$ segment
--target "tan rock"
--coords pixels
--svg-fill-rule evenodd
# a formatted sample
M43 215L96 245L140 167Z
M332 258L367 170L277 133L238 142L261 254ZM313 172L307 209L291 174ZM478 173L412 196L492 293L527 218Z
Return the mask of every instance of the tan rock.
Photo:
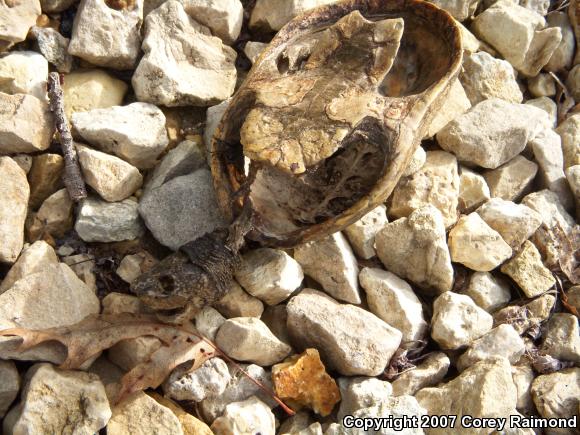
M12 263L16 261L22 249L24 241L24 225L28 208L29 192L29 186L24 172L15 161L8 157L0 157L0 195L0 262Z
M5 2L0 5L0 51L2 51L15 43L24 41L30 28L35 24L37 19L41 13L41 8L39 0L26 0L19 2Z
M444 127L451 121L471 108L472 104L470 102L465 90L460 81L457 79L452 82L445 105L445 110L437 111L434 116L429 127L426 137L433 137Z
M562 140L562 147L564 158L564 170L571 166L580 164L580 113L574 113L566 118L555 130L560 136Z
M227 294L214 304L215 308L224 316L227 318L240 317L255 317L260 318L264 310L264 305L261 300L244 291L237 282L233 281Z
M526 241L519 252L509 261L501 267L501 271L511 277L523 291L527 297L535 297L549 290L556 282L550 271L546 268L542 262L541 255L533 243Z
M524 333L532 327L536 327L547 320L551 314L556 300L554 296L549 294L545 294L522 306L510 305L495 312L494 315L494 324L497 325L504 323L508 323L512 325L520 335Z
M95 256L85 253L84 254L80 254L63 257L62 261L69 266L82 281L92 290L96 293L97 289L95 270L96 269Z
M345 228L344 231L353 249L357 256L363 259L369 259L375 256L376 252L374 247L376 234L382 227L388 223L385 206L382 205L372 210L356 222Z
M48 76L48 61L40 54L33 51L14 51L0 58L0 91L11 95L18 94L29 94L34 96L41 100L46 100L47 88L46 79Z
M143 336L137 338L120 341L108 350L108 358L115 364L124 370L129 371L138 365L148 361L153 353L159 349L162 345L161 341L155 337L147 336Z
M50 195L42 204L37 213L32 215L32 220L27 226L28 240L35 240L47 234L53 237L63 237L65 233L73 228L73 212L74 204L70 197L66 187Z
M580 393L580 368L568 368L555 373L538 376L532 384L531 392L534 403L540 415L545 418L569 418L578 414L578 409Z
M337 415L339 421L343 419L345 415L351 415L364 408L383 404L387 402L391 399L393 391L392 387L390 383L373 377L342 377L338 379L338 385L340 392L341 400Z
M536 76L532 77L527 80L529 92L535 97L551 97L555 96L556 92L556 83L554 79L550 74L545 73L541 73Z
M468 285L464 293L472 298L477 305L490 313L504 306L510 301L511 297L510 287L507 282L487 272L475 272L471 277Z
M224 414L216 419L211 426L211 429L215 435L240 435L260 433L262 435L275 435L275 418L269 407L257 397L253 396L244 401L229 403L225 408Z
M302 354L293 356L285 361L272 367L272 378L275 392L282 400L287 401L294 407L298 409L303 406L310 408L316 413L325 416L329 415L340 400L340 393L336 381L327 373L317 350L311 348L306 350Z
M425 163L426 159L426 153L423 147L418 146L413 154L409 163L407 167L403 173L402 177L407 177L412 175L422 168Z
M31 168L32 164L32 156L25 154L17 154L19 155L12 156L12 158L21 168L26 174L28 174Z
M428 0L434 4L438 7L445 10L451 14L455 19L461 22L473 17L479 2L479 0L468 0L464 1L448 0Z
M290 0L258 0L252 12L250 20L250 27L268 30L280 30L288 21L314 7L332 3L337 0L314 0L310 1Z
M135 254L126 255L121 261L116 271L116 272L125 282L130 283L140 275L153 267L158 261L150 254L146 251L142 251Z
M578 323L578 319L575 315L566 313L554 313L548 322L546 331L543 337L543 342L540 350L545 353L557 359L565 361L571 361L576 363L580 362L580 329Z
M533 370L530 366L524 365L512 366L512 378L517 390L517 396L518 396L516 408L518 411L528 415L533 413L535 409L530 392L532 383L535 377Z
M0 361L0 418L5 416L4 415L18 395L20 388L20 376L16 367L13 361Z
M44 201L50 196L63 187L62 175L64 168L64 161L63 157L57 154L46 153L33 157L32 167L28 175L28 179L30 184L30 197L29 204L31 208L35 210L39 208Z
M551 123L552 128L555 128L557 124L557 113L558 109L556 104L552 98L546 97L538 97L538 98L527 100L525 104L533 106L545 111L549 115L549 119Z
M181 425L184 435L213 435L213 433L209 427L202 421L187 412L174 402L173 401L154 392L150 392L149 395L151 397L161 405L171 410L175 414Z
M538 165L534 162L528 160L519 155L496 169L484 172L483 175L490 189L492 198L499 198L510 201L519 201L530 188L533 181L538 171Z
M123 293L111 292L102 299L102 305L103 307L102 314L116 314L123 313L142 314L147 312L146 306L138 297Z
M436 385L442 381L447 373L450 365L450 361L446 354L442 352L434 352L428 356L415 368L411 370L403 372L396 380L392 382L393 391L393 395L397 396L406 395L414 395L420 390L427 387L431 387Z
M483 176L462 166L459 182L460 182L458 209L463 213L469 213L491 198L490 190Z

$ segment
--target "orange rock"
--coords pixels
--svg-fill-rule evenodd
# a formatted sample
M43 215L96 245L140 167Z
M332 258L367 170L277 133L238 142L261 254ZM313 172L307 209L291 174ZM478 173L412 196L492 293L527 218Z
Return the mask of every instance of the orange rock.
M286 361L272 366L272 377L276 394L294 408L299 409L303 406L310 408L322 416L328 416L334 407L341 399L338 387L334 379L326 372L325 367L320 359L319 352L315 349L307 349L304 353L290 357Z

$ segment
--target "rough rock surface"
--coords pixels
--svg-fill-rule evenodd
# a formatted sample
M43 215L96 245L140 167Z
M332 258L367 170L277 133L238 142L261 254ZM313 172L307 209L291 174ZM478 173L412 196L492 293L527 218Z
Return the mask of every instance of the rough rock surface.
M204 363L199 368L192 372L188 373L181 369L176 368L163 384L163 390L165 395L176 400L189 400L198 402L208 397L215 397L221 395L225 390L231 379L227 364L221 358L213 358Z
M414 395L423 388L434 386L441 382L447 373L450 365L449 357L442 352L434 352L422 361L417 367L412 370L407 371L401 374L392 384L393 393L395 396L408 395Z
M0 262L9 263L15 262L23 247L24 239L24 227L27 211L30 191L26 175L14 160L8 157L0 157L0 179L3 180L0 184Z
M36 39L36 43L40 52L46 60L55 66L58 72L63 73L68 73L71 71L73 64L73 57L68 52L68 45L70 40L62 35L54 29L35 26L30 30Z
M294 341L302 347L313 347L319 350L325 364L344 375L360 375L375 376L382 372L401 342L402 334L372 314L358 307L346 304L342 305L323 293L315 290L307 289L290 300L287 306L288 314L288 326L289 332Z
M45 241L39 240L23 250L18 259L12 266L0 284L0 294L7 290L19 280L33 273L42 271L46 266L58 264L58 258L53 248Z
M508 162L495 169L483 172L483 175L490 189L492 197L499 198L510 201L519 201L530 188L533 181L538 171L538 165L534 162L528 160L520 155L518 155Z
M471 104L467 95L459 79L457 79L451 84L445 106L445 110L438 111L434 114L433 119L428 129L426 137L433 137L444 127L451 121L471 108ZM405 172L404 176L412 175L412 173Z
M551 75L545 73L541 73L536 76L529 78L527 82L530 93L535 97L550 97L555 96L556 92L556 83L554 79Z
M479 3L479 0L468 0L464 1L448 0L429 0L430 2L443 9L450 13L456 20L461 22L473 16Z
M215 341L217 333L221 326L225 323L226 319L215 309L209 306L205 306L207 307L202 308L200 312L196 314L195 319L195 324L198 331L201 335L213 341Z
M393 388L389 382L380 380L376 378L366 377L343 377L338 380L340 389L341 401L337 416L340 419L347 415L351 415L355 412L361 409L377 405L387 401L393 395Z
M244 10L240 0L215 0L208 2L205 0L189 0L183 3L186 12L198 22L209 28L214 36L221 38L227 44L233 43L238 37L241 30Z
M242 435L259 433L263 435L275 435L275 418L269 407L263 402L254 396L252 397L242 402L234 402L227 405L224 414L213 422L211 429L215 435Z
M564 158L564 169L574 165L580 164L580 113L576 113L569 116L560 124L558 126L555 131L560 135L562 142L562 147Z
M468 285L464 292L467 295L471 297L478 306L489 312L492 312L506 305L511 300L511 294L509 286L507 282L487 272L475 272L471 277Z
M572 314L564 313L554 313L548 322L541 349L541 351L557 359L567 361L571 361L576 363L580 363L580 329L578 325L578 318Z
M20 376L14 362L10 361L0 361L0 418L5 416L4 415L18 395L20 387Z
M359 257L363 259L370 259L376 255L375 246L375 238L376 234L382 227L388 223L385 206L381 205L372 210L356 222L344 229L346 235L354 252Z
M4 2L0 7L0 52L17 42L24 41L30 28L35 24L37 19L41 13L41 8L39 0L26 0L18 2Z
M60 189L48 197L42 204L36 214L29 214L33 221L27 221L28 239L35 240L45 234L49 234L53 237L63 237L65 233L73 227L73 212L74 204L69 195L67 189Z
M28 178L30 186L30 193L29 206L33 209L37 209L46 199L64 186L62 178L64 170L64 160L62 156L58 154L49 153L45 153L33 157L31 169L28 174Z
M461 168L461 174L459 180L460 185L458 202L459 210L463 213L469 213L482 204L490 199L491 195L489 188L483 176L466 168Z
M387 269L401 277L409 280L421 288L439 294L446 291L451 290L453 282L453 271L449 252L446 241L444 221L440 211L432 206L428 206L414 212L407 218L403 218L388 224L376 234L376 246L378 256Z
M258 0L252 11L250 22L250 27L259 28L276 31L281 29L288 21L297 16L312 8L335 2L337 0L311 0L307 1L299 0Z
M578 410L580 393L580 368L568 368L555 373L538 376L532 383L531 392L534 403L540 415L545 418L569 418L578 414Z
M48 62L42 55L33 51L19 51L15 52L11 52L0 58L0 92L11 94L30 94L43 101L46 96L46 78L48 75Z

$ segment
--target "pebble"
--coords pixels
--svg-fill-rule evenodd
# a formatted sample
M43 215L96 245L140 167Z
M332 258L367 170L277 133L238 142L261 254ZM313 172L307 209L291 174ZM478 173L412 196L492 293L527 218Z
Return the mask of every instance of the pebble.
M144 231L137 209L138 205L137 202L131 199L127 199L120 202L111 203L90 197L83 200L80 205L77 218L75 225L75 230L84 242L110 242L136 239L142 235Z
M207 306L202 308L200 312L196 314L195 319L195 324L198 331L201 335L210 340L215 341L217 333L221 326L226 322L226 318L225 318L215 309L211 307Z
M326 365L344 375L358 375L377 376L382 372L401 342L402 334L374 315L358 307L347 304L340 304L322 292L310 289L306 289L290 300L287 306L288 316L287 324L289 332L294 341L304 347L313 347L319 350Z
M463 114L471 108L471 104L464 88L459 79L455 79L451 84L445 105L446 110L442 111L438 111L433 115L433 119L429 125L426 137L433 137L452 120ZM405 172L404 176L413 175Z
M0 294L7 290L19 280L33 273L41 271L46 267L50 265L54 265L58 264L58 258L53 248L45 241L39 240L24 249L16 262L12 266L0 284Z
M540 349L542 353L545 353L557 359L565 361L570 361L576 363L580 363L580 329L578 323L578 319L575 315L566 313L554 313L549 320L547 324L546 331L543 336L543 342Z
M48 62L55 66L56 70L61 73L69 73L73 66L73 58L68 52L68 47L70 40L61 35L59 32L49 27L46 28L35 26L30 30L36 41L38 50Z
M76 134L81 138L105 152L112 153L141 169L150 168L155 164L157 158L163 151L169 142L165 128L165 117L162 111L152 104L136 102L125 106L117 106L101 109L96 109L85 112L73 114L72 121Z
M213 305L221 314L227 318L240 317L253 317L260 318L264 310L264 305L262 301L243 290L237 282L232 281L228 293Z
M4 432L12 434L31 433L96 433L105 426L111 417L111 411L104 387L97 375L83 372L55 369L51 364L43 363L31 367L28 371L26 377L26 384L22 390L21 404L11 410L4 420Z
M542 73L527 79L528 89L533 97L551 97L555 96L556 92L556 83L554 79L550 74L545 73Z
M243 255L241 265L236 271L235 276L240 285L251 295L259 299L269 305L275 305L287 299L301 284L304 277L300 264L295 260L283 251L269 248L263 248L252 250Z
M211 426L211 429L215 435L244 435L248 434L275 435L275 418L268 405L267 405L254 396L244 401L231 403L226 406L224 414L216 419Z
M439 294L452 289L453 281L453 270L447 244L443 217L440 211L433 206L429 205L410 214L408 218L402 218L386 225L376 236L376 247L378 255L385 268L402 278L410 281L422 289L434 294Z
M548 418L569 418L579 415L578 399L580 396L580 368L575 367L561 370L561 371L536 377L532 384L531 391L532 397L537 410L541 417Z
M512 201L519 201L531 188L532 183L538 171L538 165L520 155L518 155L511 160L495 169L491 170L485 171L483 175L490 189L491 197Z
M580 113L576 113L567 117L555 130L560 135L562 142L562 147L564 158L564 168L566 169L571 166L580 164Z
M326 238L297 246L294 251L294 258L302 267L304 273L320 283L325 292L337 300L355 304L361 303L358 281L359 270L357 261L347 240L341 232L337 232Z
M54 131L53 118L46 103L31 95L25 94L8 95L0 92L0 106L2 110L0 114L0 153L4 154L21 153L31 153L46 150L49 146Z
M248 58L252 64L255 64L259 56L262 52L268 45L268 44L260 42L254 41L248 41L244 47L244 53Z
M546 112L531 105L515 104L496 98L492 98L483 101L475 106L468 112L458 117L445 126L437 135L437 141L442 148L455 154L459 160L490 169L495 169L517 156L542 127L546 127L550 124Z
M515 329L510 324L502 324L488 332L480 338L472 342L466 352L461 355L457 362L457 366L458 370L462 371L480 361L501 357L508 359L511 364L516 363L524 353L526 348L523 340Z
M433 308L433 317L431 321L431 337L444 349L458 349L469 345L475 340L481 337L492 329L493 320L491 315L481 308L477 306L469 296L455 293L450 291L442 294L434 301Z
M231 358L241 361L254 363L263 366L270 366L281 361L289 355L292 350L292 348L278 339L261 320L253 317L240 317L226 320L219 329L216 335L215 340L218 347L227 355Z
M147 270L150 265L154 262L150 255L146 251L135 254L126 255L121 261L118 268L116 270L116 274L124 281L130 284L143 273Z
M58 154L47 153L33 156L31 169L28 174L28 178L30 186L30 193L29 206L34 210L38 209L45 200L57 191L64 187L63 179L62 178L65 166L63 157Z
M369 259L376 256L375 246L375 239L376 233L388 223L386 212L386 208L383 204L369 212L359 220L344 229L344 233L347 237L354 252L360 258L365 259Z
M18 257L23 247L24 241L24 226L28 208L29 195L30 191L26 175L16 162L9 157L0 157L0 179L3 180L0 184L0 263L14 263Z
M288 402L297 408L306 407L312 409L315 413L324 417L329 415L335 406L341 399L341 394L335 381L327 372L316 349L307 349L302 354L292 356L285 361L272 367L272 377L275 394L281 399Z
M546 268L542 262L541 256L534 244L529 241L525 241L520 251L511 259L501 267L501 271L511 277L529 298L537 296L545 292L554 286L556 282L550 271Z
M426 161L422 168L411 176L400 180L393 193L389 213L397 218L408 217L412 212L430 204L438 208L442 214L446 228L452 226L457 220L457 211L459 192L459 180L457 160L452 154L442 151L428 151L426 155Z
M488 272L474 272L471 276L467 287L463 292L468 296L472 298L475 303L486 311L491 313L504 306L511 300L511 294L509 285L502 279L493 275Z
M478 362L464 371L454 379L437 387L425 388L419 391L415 396L420 405L427 410L428 415L456 415L459 422L463 416L480 417L508 417L515 408L517 400L517 391L511 377L511 367L507 359L498 358L494 360ZM440 435L445 435L449 433L449 428L429 429L429 434ZM491 429L463 429L460 433L471 434L489 432Z
M402 342L413 342L423 340L427 332L428 326L424 316L422 305L409 284L392 273L379 269L366 267L358 274L361 285L365 290L370 311L391 326L402 332Z
M471 28L478 37L498 50L501 54L512 66L525 75L534 77L546 65L562 40L562 34L559 28L545 28L546 22L542 15L513 3L509 1L498 1L480 14L473 20Z
M460 76L461 83L472 105L475 105L489 98L500 98L512 103L521 103L523 100L523 96L516 79L516 74L510 63L504 60L497 59L485 52L477 52L464 57L462 70Z
M396 380L392 382L393 396L414 395L420 390L424 388L434 386L438 384L443 380L447 373L450 365L450 359L444 352L433 352L426 357L417 367L411 370L403 372Z
M48 61L40 54L33 51L17 51L8 53L0 58L0 92L13 95L16 94L29 94L43 101L46 97L46 77L48 77Z
M517 400L516 409L520 412L526 414L532 414L535 410L530 390L533 381L535 377L533 370L530 366L524 365L512 366L512 379L517 390Z
M499 233L494 230L475 212L470 214L462 217L449 233L449 247L452 261L461 263L474 271L486 272L492 270L512 256L512 250L509 245L505 242Z
M123 70L134 69L140 52L141 42L141 26L143 18L143 0L137 0L127 4L131 6L120 8L113 8L104 0L81 0L75 16L70 43L68 49L69 54L76 56L94 65Z
M25 40L30 28L35 25L37 19L41 13L41 8L38 0L24 0L17 2L3 2L0 6L0 51L3 51L14 44Z
M571 69L566 80L566 85L569 90L572 94L573 98L577 101L580 101L580 63Z
M111 418L107 426L107 435L142 434L145 427L151 433L158 435L184 435L183 429L177 417L169 408L162 405L153 398L143 392L139 392L130 396L115 407Z
M4 415L18 395L20 387L20 377L17 368L13 361L0 361L0 417L4 417Z
M459 186L460 184L458 203L459 209L462 213L467 214L471 212L478 207L489 200L491 196L490 190L483 176L462 166L459 181Z
M192 241L220 227L226 227L226 222L218 206L211 174L208 169L200 169L190 174L174 178L143 196L139 205L139 212L145 223L158 242L174 250L188 242Z
M220 0L209 2L202 0L191 0L184 3L185 11L196 21L208 27L211 31L213 35L222 39L224 43L231 45L239 36L242 26L244 12L242 4L240 0Z
M69 74L64 75L63 91L64 95L65 113L69 121L73 113L89 111L94 109L111 107L121 105L129 86L124 82L115 78L102 70L94 69L92 70L75 71Z
M370 377L343 377L338 380L340 391L341 401L337 416L339 421L346 415L351 415L359 410L387 402L393 394L393 388L389 382Z
M145 18L145 35L142 47L145 53L132 77L132 83L138 100L171 107L192 105L199 106L214 105L230 97L234 90L236 79L235 59L237 52L223 44L219 38L211 36L211 31L188 16L182 5L177 0L168 0Z
M204 363L192 373L178 367L171 374L164 382L162 386L164 394L169 398L180 401L185 400L199 402L208 397L217 397L223 393L231 379L227 364L221 358L212 358Z
M552 127L556 127L557 123L557 110L558 112L557 104L551 98L545 97L538 97L540 98L531 99L526 101L525 104L534 106L543 110L549 115L550 125Z
M74 204L69 195L67 189L60 189L48 197L42 204L36 214L31 213L32 220L29 226L27 221L28 240L36 240L44 234L49 234L53 237L63 237L73 226L73 212Z
M544 68L546 71L557 72L561 72L570 70L574 58L575 50L575 40L574 31L570 23L567 13L562 11L553 11L546 15L546 20L548 28L558 28L561 32L562 38L559 44L547 63Z
M251 28L276 31L281 29L285 24L295 17L303 13L312 8L328 4L334 3L335 0L311 0L307 2L299 0L258 0L252 10L249 24Z

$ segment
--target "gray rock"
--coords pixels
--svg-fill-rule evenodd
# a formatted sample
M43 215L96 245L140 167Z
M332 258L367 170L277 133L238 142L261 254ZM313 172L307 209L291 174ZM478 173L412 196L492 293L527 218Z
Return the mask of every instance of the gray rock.
M535 376L533 369L529 366L525 365L516 365L512 367L512 378L517 390L517 403L516 408L518 411L528 415L533 413L535 409L531 395L531 386Z
M40 52L46 59L50 63L54 65L59 72L64 73L68 73L71 71L73 64L73 58L68 52L68 47L70 40L52 28L48 27L47 28L35 26L30 30L32 34L36 39L36 43Z
M340 389L341 401L337 416L340 421L345 415L351 415L358 410L378 405L386 401L392 396L393 388L389 382L370 377L344 377L338 379L338 384Z
M570 115L562 122L558 126L555 131L561 136L562 142L562 148L564 156L564 169L574 165L580 164L580 113L575 113Z
M198 331L201 335L208 339L213 341L216 339L216 335L221 326L225 323L226 319L215 309L206 305L200 312L196 314L195 319L195 324Z
M30 190L25 173L14 160L8 157L0 157L0 178L2 181L0 189L0 262L7 263L14 263L18 257L23 247L24 241L24 226L27 213Z
M262 51L266 48L268 44L260 42L252 41L248 41L244 47L244 53L253 64L255 63Z
M392 383L393 391L393 395L397 396L406 395L413 395L423 388L434 386L441 382L447 373L450 365L450 359L442 352L434 352L429 355L415 368L404 372Z
M522 156L518 155L506 163L493 170L485 171L483 175L490 189L492 198L499 198L510 201L518 201L531 189L531 185L538 171L538 165L534 162L528 160Z
M199 402L209 397L217 397L223 393L231 379L227 364L221 358L213 358L203 363L199 368L192 372L188 372L177 367L165 381L162 386L165 396L175 400L190 400L195 402Z
M288 314L288 326L289 332L294 342L300 344L300 348L313 347L318 349L325 364L344 375L359 375L376 376L381 373L401 342L402 334L372 314L358 307L346 304L342 305L323 293L315 290L307 289L291 299L287 306Z
M372 210L356 222L345 228L344 232L349 240L350 244L357 256L363 259L369 259L375 256L376 252L374 247L376 234L382 227L388 223L385 206L381 205Z
M135 239L143 235L144 229L139 217L137 202L131 199L127 199L120 202L110 203L90 197L82 201L75 225L75 229L81 238L87 242L109 242Z
M557 28L561 31L562 39L550 58L544 69L548 71L558 72L570 69L574 58L575 50L575 39L574 32L567 14L565 11L551 11L546 17L547 24L548 28Z
M253 396L242 402L236 402L228 404L225 408L224 414L216 419L211 426L212 432L216 435L243 435L250 434L275 435L275 418L268 405L267 405L256 397Z
M532 77L527 80L529 90L533 97L551 97L555 96L556 92L556 83L553 77L549 74L541 73L536 76Z
M17 368L13 361L0 361L0 417L4 417L6 412L19 393L20 385L20 377Z
M218 228L227 225L218 207L210 171L206 169L200 169L191 174L174 178L158 188L152 190L142 198L139 207L139 212L149 229L160 243L175 250L184 244Z
M578 325L578 318L572 314L564 313L554 313L548 322L542 345L540 349L543 352L557 359L567 361L578 363L580 362L580 329Z

